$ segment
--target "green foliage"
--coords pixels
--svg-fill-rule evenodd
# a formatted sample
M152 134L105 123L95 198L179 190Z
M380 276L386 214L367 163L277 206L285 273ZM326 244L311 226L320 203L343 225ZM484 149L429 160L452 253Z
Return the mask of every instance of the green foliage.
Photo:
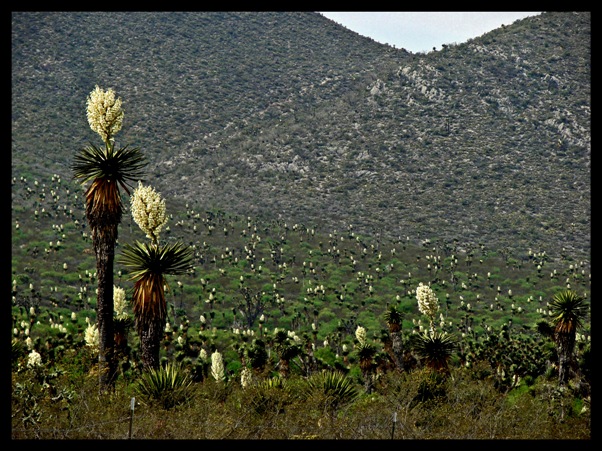
M342 373L334 371L325 371L312 374L306 381L307 386L301 395L303 399L314 404L319 404L321 408L331 411L335 411L339 408L356 400L359 395L359 391L352 379Z
M286 380L279 376L275 376L270 378L261 380L254 385L246 389L246 394L245 398L250 401L256 414L262 415L267 414L280 414L284 412L285 406L291 403L294 395Z
M190 377L180 365L169 361L167 364L156 369L150 369L142 373L134 385L134 392L140 397L142 402L155 403L165 409L170 409L184 403L190 402L192 393L192 381Z
M420 403L429 405L424 408L428 408L434 403L439 403L443 402L447 392L447 380L444 374L438 371L433 371L426 369L428 370L419 372L421 376L416 395L413 399L412 407L414 407Z
M440 372L446 373L448 369L448 363L452 356L452 352L457 348L457 344L455 338L451 335L445 332L435 332L432 333L428 332L415 334L411 336L411 345L413 349L420 357L424 359L426 366Z

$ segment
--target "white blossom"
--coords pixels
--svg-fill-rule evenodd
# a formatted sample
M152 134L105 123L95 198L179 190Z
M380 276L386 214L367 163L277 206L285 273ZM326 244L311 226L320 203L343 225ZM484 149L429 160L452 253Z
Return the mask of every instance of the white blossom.
M120 98L115 99L115 92L111 89L104 91L97 85L87 98L87 114L88 122L92 130L99 134L105 143L113 141L115 134L121 129L124 115L122 108L122 102Z
M222 355L216 350L211 356L211 374L216 381L225 381L225 371L223 363Z
M99 332L96 323L89 323L85 331L84 338L87 346L98 348L99 344Z
M126 310L128 303L126 299L126 293L124 289L116 286L114 286L113 296L114 308L114 314L117 319L125 319L129 316Z
M356 338L360 344L361 344L365 343L367 335L365 328L361 326L358 326L355 333Z
M42 366L42 361L41 356L37 351L33 350L29 353L28 357L28 361L27 366L30 367Z
M150 239L154 242L158 242L160 233L167 220L165 200L150 186L145 186L140 181L131 198L131 212L133 218L140 228L146 235Z

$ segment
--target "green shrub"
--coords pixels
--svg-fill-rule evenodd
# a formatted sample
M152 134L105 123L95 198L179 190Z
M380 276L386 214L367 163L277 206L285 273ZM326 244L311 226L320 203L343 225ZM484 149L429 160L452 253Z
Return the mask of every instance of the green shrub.
M170 409L187 401L192 397L192 380L189 375L182 370L180 364L169 362L165 365L157 369L151 369L144 372L134 385L134 390L137 395L144 400L150 403L157 403L165 409Z
M301 395L303 400L309 400L315 405L320 407L320 409L335 410L341 406L351 403L359 396L359 392L352 379L341 373L336 371L325 371L312 374L306 381L306 386Z

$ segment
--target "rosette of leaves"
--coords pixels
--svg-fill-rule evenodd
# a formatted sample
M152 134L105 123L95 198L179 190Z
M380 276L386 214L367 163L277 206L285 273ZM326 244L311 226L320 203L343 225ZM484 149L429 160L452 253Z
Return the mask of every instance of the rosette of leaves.
M306 400L311 399L313 405L321 406L320 408L333 411L342 406L353 402L359 396L359 392L353 381L343 373L336 371L322 371L324 372L314 373L306 380L306 384L301 393L301 399Z
M176 275L184 273L191 269L193 254L192 249L181 242L175 242L163 245L136 241L133 245L125 244L120 261L129 271L129 280L135 281L132 299L133 310L136 321L136 327L141 340L142 358L146 367L159 368L159 349L164 333L167 316L167 306L165 296L166 274Z
M449 370L448 363L456 346L453 336L444 332L425 333L412 335L411 340L411 345L413 349L424 361L427 367L443 374L448 373Z
M193 391L192 380L188 373L185 372L179 363L169 362L163 366L146 370L135 383L134 388L135 392L142 402L155 403L167 410L184 403L192 398Z
M565 290L555 294L550 305L550 310L552 313L552 321L554 325L554 340L556 344L558 357L559 383L566 384L570 377L570 367L573 362L573 358L577 331L581 328L588 313L588 306L584 298L571 290Z

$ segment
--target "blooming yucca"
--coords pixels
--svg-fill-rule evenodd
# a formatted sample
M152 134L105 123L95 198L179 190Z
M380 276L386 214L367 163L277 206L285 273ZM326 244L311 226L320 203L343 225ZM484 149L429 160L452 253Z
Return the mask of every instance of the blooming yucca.
M358 326L355 333L356 338L358 341L361 346L366 340L366 331L364 327L360 326Z
M28 357L28 361L27 366L30 367L35 367L40 366L42 365L42 361L41 356L37 351L33 350L29 353Z
M82 185L90 183L85 192L86 206L86 218L90 227L93 246L96 254L98 274L97 305L97 319L100 339L99 348L99 375L101 390L112 384L116 376L117 365L115 360L113 324L114 320L113 301L113 273L114 251L118 235L118 226L121 221L123 210L121 189L129 194L130 182L141 179L145 159L139 148L122 147L116 149L114 145L114 136L121 129L123 117L120 99L115 99L115 93L111 89L104 91L96 86L87 99L87 116L90 127L101 136L105 146L99 147L91 144L76 154L72 168L75 177Z
M250 368L244 367L241 372L240 379L241 384L242 388L246 388L250 386L252 382L253 378L253 374Z
M207 359L207 351L203 348L202 347L199 353L199 357L202 361L206 361Z
M99 332L96 323L89 323L85 331L84 338L87 346L98 348L99 344Z
M222 354L217 351L211 354L211 373L214 379L219 382L225 380L225 371L223 363Z
M439 309L438 299L436 295L432 289L427 285L420 283L416 290L416 297L418 301L418 307L421 313L425 315L430 319L431 329L437 313Z
M160 233L167 220L165 200L150 186L145 186L140 181L131 198L131 210L133 218L140 228L146 235L150 239L155 243L158 242Z
M128 319L128 314L126 310L128 303L126 298L126 294L124 289L116 286L114 286L113 296L114 304L114 312L116 319Z
M140 181L138 187L134 192L131 201L132 217L150 240L147 244L138 241L133 245L125 243L120 262L129 269L130 275L129 280L135 281L132 297L132 305L141 344L143 361L147 367L158 368L160 343L164 332L167 316L165 293L168 289L165 274L183 274L192 268L193 249L180 242L159 245L159 234L167 219L164 199L150 187L144 187Z
M109 89L104 92L97 84L95 89L91 92L87 100L87 116L88 122L92 130L99 134L105 143L112 142L116 133L121 129L124 115L122 108L122 102L120 98L115 99L115 93L113 89Z

